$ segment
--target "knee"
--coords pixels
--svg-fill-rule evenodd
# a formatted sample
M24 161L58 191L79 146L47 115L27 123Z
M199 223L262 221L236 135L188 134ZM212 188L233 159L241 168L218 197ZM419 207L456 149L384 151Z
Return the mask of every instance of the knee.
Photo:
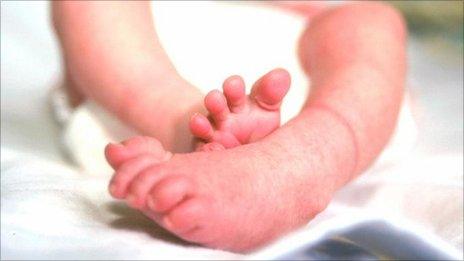
M406 33L406 28L404 20L400 12L388 4L381 2L356 2L337 7L327 12L326 16L320 16L313 22L313 28L317 24L324 24L327 29L350 32L367 32L371 30L376 32L389 33L397 37L404 37Z
M380 29L387 31L393 34L397 37L404 37L406 33L406 27L405 22L401 13L396 9L390 5L386 3L382 2L369 2L365 3L355 3L341 8L340 12L346 13L347 18L357 26L375 26Z
M322 13L321 13L312 20L300 38L299 49L299 55L303 66L307 71L311 66L311 59L321 54L327 55L334 54L338 54L343 57L360 57L366 54L364 50L368 50L371 46L395 48L395 50L404 49L406 37L406 26L402 15L394 8L387 4L379 2L357 2L335 7ZM349 53L346 53L346 49L350 48Z

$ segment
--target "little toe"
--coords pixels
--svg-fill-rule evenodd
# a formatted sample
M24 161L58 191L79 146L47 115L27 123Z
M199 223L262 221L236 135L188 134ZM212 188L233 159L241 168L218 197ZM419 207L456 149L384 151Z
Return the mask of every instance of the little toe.
M179 176L175 176L173 177L169 177L162 180L151 190L150 194L147 199L147 204L150 210L157 212L164 212L170 209L181 202L183 200L189 195L193 194L193 186L190 180L185 177Z
M194 197L186 200L169 212L162 220L162 224L169 230L174 233L182 235L194 229L200 228L206 224L209 206L209 202L204 198L200 197Z
M235 75L228 78L224 81L223 86L223 91L230 109L233 112L238 112L242 110L244 106L246 101L245 88L245 84L243 80L240 76Z
M144 154L151 154L155 157L165 160L171 156L171 153L165 150L159 141L154 138L149 137L145 136L137 136L124 141L120 144L108 144L105 149L105 154L106 158L109 163L113 168L117 168L124 162L130 159L138 156Z
M142 171L131 183L128 188L127 196L126 198L127 202L131 207L142 210L147 208L147 197L149 193L160 180L165 176L164 174L166 173L164 165L154 165Z
M213 137L213 143L216 143L212 145L208 145L213 147L213 150L217 150L215 149L218 148L218 144L225 148L232 148L241 145L240 141L239 141L235 135L230 132L226 131L215 131ZM207 144L203 145L206 146L206 145Z
M198 114L194 114L190 120L189 125L190 130L193 135L197 137L206 141L210 141L212 139L214 131L212 126L210 122L204 115L200 114L196 113Z
M149 154L145 154L132 159L127 161L120 165L109 184L109 190L111 195L116 198L121 199L126 197L127 193L127 189L129 185L136 176L143 170L159 162L160 161Z
M229 110L227 106L227 102L224 96L221 92L217 90L214 90L209 92L206 96L204 101L205 105L205 106L210 113L215 122L218 123L226 119L227 116L229 112Z
M117 169L122 163L128 159L125 146L121 144L117 143L109 143L105 148L105 155L106 159L110 165L113 169Z
M140 152L138 153L149 153L156 156L160 158L164 158L168 156L166 155L171 153L165 150L161 143L156 139L152 137L146 136L137 136L127 140L122 142L122 143L127 149L128 154Z
M276 110L280 108L281 101L287 93L289 89L290 85L290 75L286 70L282 69L274 69L260 78L254 85L252 89L251 95L259 106L267 110Z

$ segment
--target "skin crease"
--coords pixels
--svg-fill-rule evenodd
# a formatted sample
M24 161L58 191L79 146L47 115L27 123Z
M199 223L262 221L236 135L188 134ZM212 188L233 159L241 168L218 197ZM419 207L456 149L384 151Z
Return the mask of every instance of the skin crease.
M270 242L280 236L305 224L327 206L334 192L358 175L373 162L387 142L395 126L402 98L405 73L405 46L406 30L401 16L393 9L384 3L352 3L323 11L314 18L300 39L299 56L303 67L312 80L311 93L305 107L299 115L267 136L255 142L224 150L200 151L184 154L172 154L166 151L158 140L147 137L137 137L116 145L109 145L106 150L107 159L116 171L110 185L110 192L115 198L124 199L133 207L141 210L155 221L183 239L211 247L243 252L252 250Z

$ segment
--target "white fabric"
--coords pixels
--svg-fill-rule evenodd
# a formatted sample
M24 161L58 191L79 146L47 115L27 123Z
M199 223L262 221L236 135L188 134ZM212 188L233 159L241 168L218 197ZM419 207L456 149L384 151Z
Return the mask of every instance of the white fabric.
M52 120L47 101L49 87L59 82L61 71L58 48L48 21L47 3L4 2L1 11L1 89L1 258L85 259L206 259L237 259L245 256L183 244L159 229L145 217L109 197L106 188L110 173L102 160L101 147L109 140L127 136L127 130L120 129L118 133L110 133L103 127L102 122L113 126L96 105L86 104L77 110L66 128L63 143L61 139L62 131ZM248 87L258 76L275 67L287 68L292 76L292 88L283 106L284 121L296 114L303 103L308 83L298 64L295 53L297 39L304 27L303 19L269 9L241 4L205 2L195 3L154 3L156 25L166 50L182 74L196 85L207 90L219 88L223 79L232 74L244 75ZM462 249L462 151L447 154L431 155L413 149L417 131L409 106L403 109L398 131L392 144L374 166L362 177L339 192L328 209L301 232L310 234L321 222L334 218L343 218L346 213L365 211L379 215L392 216L410 220L457 248ZM64 155L63 144L73 149L66 154L80 164L74 166Z

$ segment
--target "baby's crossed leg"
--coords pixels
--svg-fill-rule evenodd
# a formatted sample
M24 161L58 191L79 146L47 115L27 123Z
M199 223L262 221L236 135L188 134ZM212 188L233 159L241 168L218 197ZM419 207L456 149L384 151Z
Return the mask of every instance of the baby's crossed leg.
M190 121L190 128L193 135L209 143L200 143L197 147L197 151L209 151L220 150L257 141L268 135L280 125L280 108L282 101L290 86L290 76L286 70L280 69L274 69L256 81L249 96L245 96L245 85L242 78L238 76L231 76L224 81L223 87L224 95L216 90L211 91L205 98L205 105L210 113L211 120L200 114L195 114ZM126 140L120 144L109 144L104 152L109 163L116 170L115 179L122 177L122 183L130 182L135 176L125 174L129 171L135 175L146 167L166 161L172 157L172 153L165 150L159 141L148 137L140 136ZM125 197L124 188L112 182L109 189L111 194L118 198ZM138 163L130 164L125 163L139 157ZM132 200L127 197L128 202ZM135 205L139 204L131 202Z
M288 123L260 141L226 150L172 155L164 150L159 142L151 138L138 137L118 145L108 145L106 152L108 160L117 171L110 185L111 194L116 198L125 199L129 205L144 212L155 221L183 239L209 246L238 251L254 248L302 225L319 213L326 207L334 193L370 165L386 143L393 129L401 99L405 72L405 28L400 15L390 7L378 3L360 4L356 3L330 10L316 18L302 37L300 53L304 70L312 75L312 95L302 112ZM255 125L243 134L230 127L226 128L217 123L227 119L220 113L227 109L223 100L214 98L211 106L208 102L216 130L206 121L199 125L205 140L232 147L220 134L225 129L236 141L252 141ZM239 120L230 125L250 127ZM340 25L346 25L348 29L340 31ZM382 43L384 48L378 49L378 43Z
M109 163L116 171L109 188L111 195L119 199L125 199L130 206L140 210L155 221L174 233L186 239L201 242L214 235L212 227L202 228L205 218L224 219L211 217L211 212L220 213L211 209L211 198L199 192L195 182L189 177L165 172L163 164L173 157L171 153L165 150L158 140L148 137L138 136L118 144L112 144L108 145L105 152ZM282 69L275 69L262 77L255 83L249 96L245 96L245 86L243 80L237 76L229 77L223 84L224 95L218 91L212 91L205 97L205 105L210 113L210 120L203 115L197 114L192 117L190 127L193 134L207 142L198 146L197 151L207 151L222 150L251 142L258 141L280 126L280 104L290 85L289 73Z

